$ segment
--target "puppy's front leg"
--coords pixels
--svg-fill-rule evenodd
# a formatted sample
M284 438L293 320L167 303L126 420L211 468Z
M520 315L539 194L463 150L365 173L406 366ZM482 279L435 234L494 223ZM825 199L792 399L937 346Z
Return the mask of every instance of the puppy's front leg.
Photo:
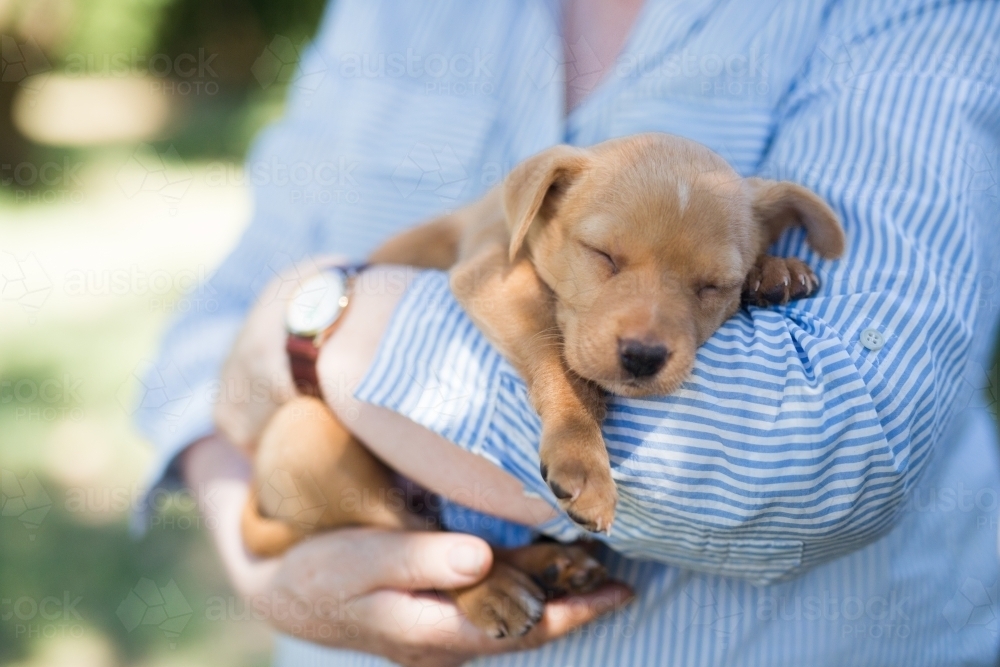
M543 422L540 450L541 472L564 510L580 525L593 532L610 531L618 494L610 472L610 463L601 431L605 410L604 397L600 389L571 372L564 362L562 337L555 319L553 297L526 259L509 265L506 246L496 244L485 247L479 254L458 264L451 272L451 289L475 324L512 364L525 380L532 401Z

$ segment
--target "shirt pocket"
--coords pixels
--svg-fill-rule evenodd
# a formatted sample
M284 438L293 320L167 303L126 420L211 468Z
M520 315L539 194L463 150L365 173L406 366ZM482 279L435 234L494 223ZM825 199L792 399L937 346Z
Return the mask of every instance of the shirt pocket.
M646 541L613 534L609 546L634 559L651 559L692 570L741 579L757 586L769 585L794 576L801 567L804 543L798 540L758 538L723 538L703 536L692 541L686 539L682 547L680 540L661 539Z

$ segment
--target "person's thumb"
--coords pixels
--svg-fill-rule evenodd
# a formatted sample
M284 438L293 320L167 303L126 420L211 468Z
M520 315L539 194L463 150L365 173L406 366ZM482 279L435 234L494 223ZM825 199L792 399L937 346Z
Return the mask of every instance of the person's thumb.
M388 531L372 529L341 529L314 538L290 551L286 558L285 568L292 570L303 568L313 573L314 580L311 586L341 588L346 582L358 593L384 588L411 590L450 589L471 585L484 577L492 566L492 551L485 541L470 535L447 533Z

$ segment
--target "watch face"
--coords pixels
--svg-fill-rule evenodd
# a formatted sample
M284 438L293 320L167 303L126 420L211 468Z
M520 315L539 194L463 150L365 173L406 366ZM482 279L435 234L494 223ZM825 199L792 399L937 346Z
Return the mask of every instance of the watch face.
M296 335L311 337L319 334L335 321L347 303L347 280L343 272L335 270L327 270L305 281L289 304L286 319L286 325L289 332Z

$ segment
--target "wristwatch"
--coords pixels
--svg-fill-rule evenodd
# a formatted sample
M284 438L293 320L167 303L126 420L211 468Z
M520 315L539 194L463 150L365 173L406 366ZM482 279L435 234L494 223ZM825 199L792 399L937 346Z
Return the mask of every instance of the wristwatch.
M367 265L358 265L328 267L301 284L289 303L286 313L286 347L293 379L299 392L306 395L322 398L316 364L321 346L335 331L350 303L353 286L357 276Z

